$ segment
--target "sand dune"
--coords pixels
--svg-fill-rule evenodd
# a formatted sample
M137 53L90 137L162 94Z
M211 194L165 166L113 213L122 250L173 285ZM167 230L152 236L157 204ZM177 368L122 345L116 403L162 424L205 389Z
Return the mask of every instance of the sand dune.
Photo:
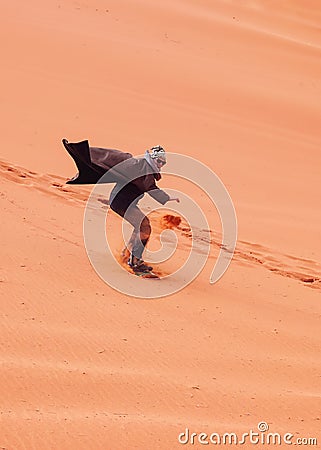
M192 432L245 433L265 420L271 432L292 433L295 437L316 437L320 446L320 291L321 287L320 190L320 81L321 72L320 5L317 0L301 1L164 0L160 2L121 0L22 2L15 0L1 4L2 69L0 74L2 133L0 172L1 236L0 292L2 309L1 328L1 449L182 449L177 436L188 428ZM59 142L64 136L73 141L88 139L94 145L123 149L137 155L158 142L171 151L195 157L215 171L230 191L237 213L239 238L231 267L217 284L209 285L210 274L221 246L221 231L217 213L205 193L186 181L164 176L160 186L181 190L195 199L208 218L210 253L204 271L182 291L165 298L146 300L125 296L109 287L97 276L88 259L83 242L83 213L92 187L65 185L66 178L74 176L75 166ZM193 234L185 220L173 227L179 243L175 257L157 267L174 284L173 272L190 251ZM164 210L151 213L154 246L166 225L163 217L174 212ZM111 213L106 232L113 237L114 251L120 253L119 219ZM96 198L97 211L107 212L106 198ZM202 252L202 241L195 236L196 251Z

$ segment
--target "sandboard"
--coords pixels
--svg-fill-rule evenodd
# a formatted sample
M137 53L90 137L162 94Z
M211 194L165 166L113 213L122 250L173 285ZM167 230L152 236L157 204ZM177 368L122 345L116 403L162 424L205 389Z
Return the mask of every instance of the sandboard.
M152 271L146 272L134 272L130 266L127 263L129 256L130 255L128 250L124 249L121 254L119 260L121 264L129 273L133 274L142 278L153 279L161 279L159 275L156 273Z
M142 278L155 279L160 279L160 277L155 273L151 271L147 272L136 272L132 271L133 274Z

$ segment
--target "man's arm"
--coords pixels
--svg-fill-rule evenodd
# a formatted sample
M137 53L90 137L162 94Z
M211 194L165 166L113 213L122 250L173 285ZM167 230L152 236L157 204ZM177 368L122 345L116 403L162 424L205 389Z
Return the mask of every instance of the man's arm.
M175 201L179 203L180 201L181 200L177 197L173 198L169 198L168 202L169 201Z
M174 197L176 198L171 197L164 191L157 187L155 183L154 183L153 187L148 191L147 192L150 196L160 203L164 205L166 203L170 201L173 201L180 202L179 198Z
M147 192L150 196L163 205L169 201L171 200L170 196L164 191L159 188L155 185L152 189L148 190Z
M169 201L175 201L179 202L179 198L171 198L166 192L159 188L156 184L155 179L153 174L148 174L147 176L143 176L133 180L133 184L137 185L140 190L147 193L158 202L164 205Z

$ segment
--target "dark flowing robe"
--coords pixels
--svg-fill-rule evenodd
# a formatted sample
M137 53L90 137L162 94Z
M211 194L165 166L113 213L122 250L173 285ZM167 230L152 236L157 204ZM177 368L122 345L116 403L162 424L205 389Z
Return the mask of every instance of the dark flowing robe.
M157 187L155 181L161 179L160 173L155 173L145 158L134 158L132 154L113 149L109 149L94 147L90 147L87 139L77 143L69 143L66 139L62 139L62 143L74 161L78 169L78 173L72 179L67 181L68 184L95 184L100 180L103 175L108 174L99 182L108 183L116 183L111 197L115 199L115 202L120 203L126 207L136 199L139 199L146 192L161 204L165 204L170 198L165 192Z
M96 184L105 173L114 166L127 159L132 158L131 154L112 149L108 149L89 147L89 142L86 140L75 143L70 143L64 138L62 142L64 146L74 161L78 169L78 173L71 179L67 181L67 184ZM120 180L115 178L114 183ZM113 182L110 178L107 182Z

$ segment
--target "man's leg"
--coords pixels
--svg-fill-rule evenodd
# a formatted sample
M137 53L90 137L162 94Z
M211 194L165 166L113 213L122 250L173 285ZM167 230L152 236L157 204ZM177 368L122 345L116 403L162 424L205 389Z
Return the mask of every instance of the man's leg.
M122 208L118 208L116 204L112 204L111 207L115 212L121 216L134 227L132 235L128 243L128 247L130 247L131 254L130 257L130 265L134 266L142 263L142 255L151 233L151 228L149 220L136 205L134 206L130 206L125 212ZM151 266L145 266L146 268ZM151 270L152 268L148 269Z
M143 259L142 256L145 248L149 239L151 232L151 228L149 220L136 205L132 207L128 208L124 216L125 220L132 224L134 228L133 233L130 239L129 244L131 244L132 262L134 264L138 261Z

